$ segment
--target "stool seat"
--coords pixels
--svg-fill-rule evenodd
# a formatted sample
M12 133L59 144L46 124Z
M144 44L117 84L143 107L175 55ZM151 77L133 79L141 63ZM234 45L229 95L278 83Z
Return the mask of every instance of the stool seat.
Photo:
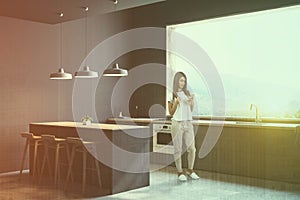
M42 135L41 137L43 145L44 145L44 154L41 171L41 174L43 174L45 167L47 161L47 163L50 177L51 175L51 167L50 161L49 150L51 149L55 150L55 154L54 173L54 184L57 184L60 177L59 162L60 154L62 149L66 149L66 139L60 138L58 138L53 135ZM69 158L68 154L67 152L67 157L69 161ZM40 176L40 180L41 182L41 178Z
M69 163L68 172L67 170L66 186L67 188L68 183L72 170L72 168L76 152L82 153L83 157L82 162L83 166L82 181L82 192L83 194L85 190L86 180L86 172L88 168L86 166L87 160L87 156L88 152L95 153L96 153L96 146L94 142L84 141L80 138L72 137L68 137L66 141L68 145L69 152L71 153ZM97 173L99 186L100 188L102 187L100 170L98 160L93 157Z
M36 175L37 167L37 159L38 147L42 145L42 141L41 136L36 136L32 133L28 132L22 132L20 136L26 139L26 142L23 154L22 162L20 172L21 175L24 168L27 151L29 146L33 146L34 149L33 158L32 175L34 176Z

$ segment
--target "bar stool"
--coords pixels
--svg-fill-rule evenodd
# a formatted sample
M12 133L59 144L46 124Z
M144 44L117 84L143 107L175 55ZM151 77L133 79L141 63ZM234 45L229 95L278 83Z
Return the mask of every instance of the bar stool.
M32 133L28 132L22 132L21 135L24 138L26 138L26 142L23 154L22 162L20 172L21 175L23 171L26 157L28 148L29 146L33 146L34 149L33 160L32 175L34 176L36 175L37 167L37 159L38 147L42 145L42 143L41 136L36 136Z
M96 147L94 142L83 141L82 138L69 137L68 136L66 141L68 145L69 151L70 152L71 152L67 174L66 183L66 188L68 184L70 176L71 176L72 168L76 152L82 153L83 157L82 161L83 166L82 181L82 192L83 194L85 190L86 180L86 173L87 169L92 169L87 167L86 168L88 151L92 152L96 152ZM97 171L98 181L100 188L102 187L100 170L98 161L97 159L93 157L95 164L96 169L93 169Z
M41 137L43 145L44 145L44 153L42 165L40 174L42 175L43 174L46 163L47 161L49 175L51 176L51 168L49 150L53 149L54 151L55 149L55 153L54 174L54 184L57 185L59 178L60 180L60 175L59 160L60 154L62 149L66 149L66 139L60 138L58 138L53 135L42 135ZM69 161L69 156L67 151L67 158ZM41 177L40 175L40 179L39 182L41 182Z

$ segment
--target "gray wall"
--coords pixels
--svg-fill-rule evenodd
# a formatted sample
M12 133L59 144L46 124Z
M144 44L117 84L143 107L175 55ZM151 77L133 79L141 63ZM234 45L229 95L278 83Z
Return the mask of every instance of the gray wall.
M15 171L20 169L25 140L20 136L20 132L29 130L29 123L33 122L73 120L72 103L74 79L61 81L49 80L50 73L58 71L61 61L64 68L67 72L73 73L78 70L85 57L85 20L83 19L67 22L62 24L62 43L60 43L60 24L54 25L45 24L5 17L0 17L0 64L1 72L0 87L1 91L0 110L1 114L0 127L0 173L4 172ZM88 19L88 52L100 43L110 36L127 29L132 21L128 13L120 12L113 15L108 15L90 16ZM105 81L105 91L110 94L111 79ZM97 63L90 61L91 67L96 67ZM103 119L110 115L103 112ZM85 84L93 84L88 79ZM97 102L97 104L105 106L105 103ZM62 53L59 52L62 47Z
M136 27L147 26L157 26L166 27L164 25L181 23L211 18L236 14L276 8L286 6L299 4L300 2L299 0L265 0L263 1L257 0L193 0L167 0L167 1L160 3L150 5L133 9L134 24Z

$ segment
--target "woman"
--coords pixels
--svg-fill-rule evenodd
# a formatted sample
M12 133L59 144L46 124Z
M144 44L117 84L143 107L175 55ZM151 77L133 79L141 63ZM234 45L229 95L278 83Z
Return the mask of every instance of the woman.
M198 175L193 171L196 149L195 147L193 126L191 120L192 122L192 113L194 106L194 95L191 95L187 89L187 79L186 75L182 72L177 72L175 75L173 85L173 95L172 100L169 101L168 104L169 111L172 116L172 125L171 129L172 139L174 147L174 158L176 167L178 171L178 180L182 181L186 181L187 179L186 175L183 173L181 160L182 150L182 141L184 141L187 148L188 158L188 169L186 172L187 175L193 179L199 179Z

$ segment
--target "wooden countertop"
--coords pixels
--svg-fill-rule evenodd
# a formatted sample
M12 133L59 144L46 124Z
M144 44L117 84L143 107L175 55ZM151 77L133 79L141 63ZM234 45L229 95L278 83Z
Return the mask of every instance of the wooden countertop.
M30 123L33 125L37 125L54 126L69 127L78 128L93 129L112 130L124 130L135 129L139 129L150 128L146 126L122 125L116 124L97 123L93 123L90 125L83 125L82 122L75 122L67 121L63 121L61 122L48 122L34 123Z
M147 123L151 123L155 121L160 121L165 119L161 118L138 118L122 117L118 117L116 118L108 118L107 121L110 122L134 122Z

